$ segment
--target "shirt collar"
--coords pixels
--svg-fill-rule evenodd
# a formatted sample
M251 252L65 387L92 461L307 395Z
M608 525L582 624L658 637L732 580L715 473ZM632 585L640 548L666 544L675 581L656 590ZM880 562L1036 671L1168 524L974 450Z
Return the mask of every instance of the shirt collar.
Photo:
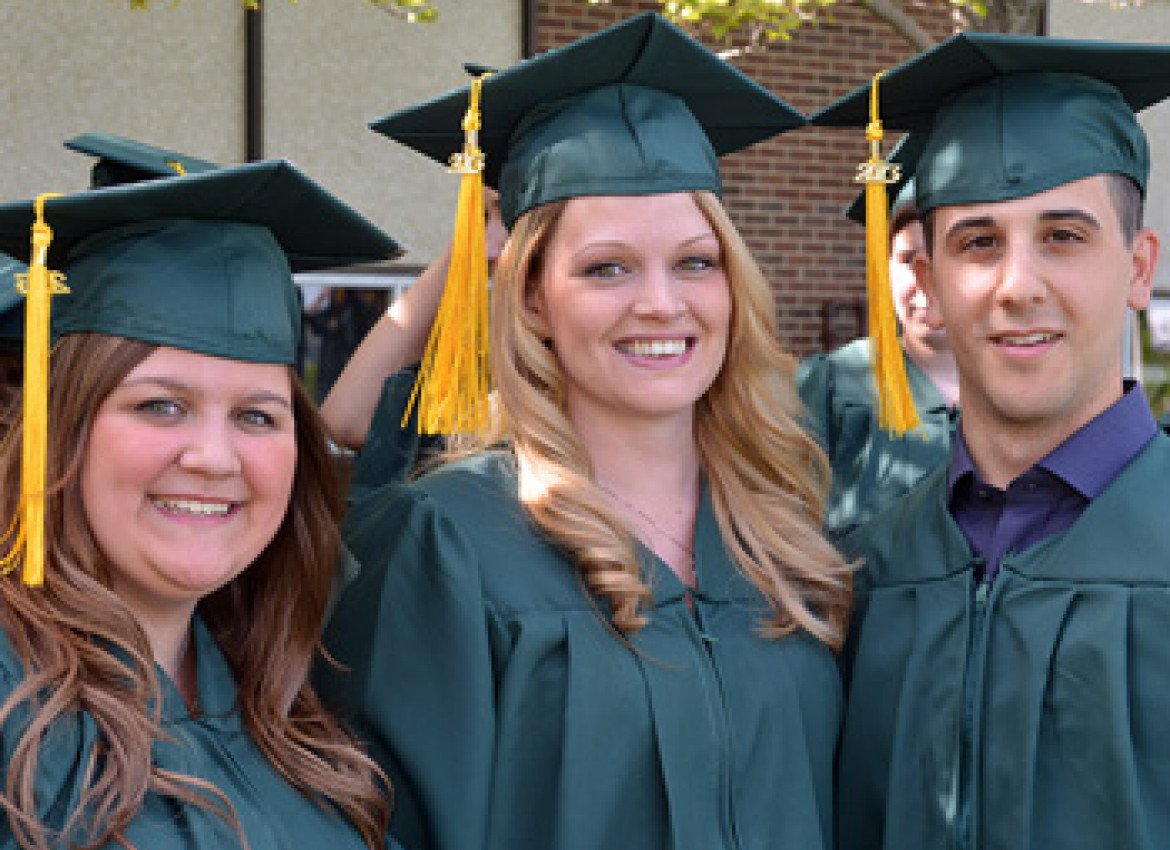
M1157 432L1157 426L1139 383L1126 379L1121 397L1034 465L1055 475L1090 500L1096 498ZM953 444L947 479L948 499L953 499L956 487L968 474L979 479L960 427Z

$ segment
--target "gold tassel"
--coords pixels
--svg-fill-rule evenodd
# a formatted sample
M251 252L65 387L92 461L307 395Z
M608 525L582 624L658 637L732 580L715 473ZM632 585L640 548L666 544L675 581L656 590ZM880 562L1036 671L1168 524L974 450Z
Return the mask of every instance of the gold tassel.
M402 422L404 427L417 400L419 433L437 434L480 433L487 427L490 383L488 356L488 267L486 251L483 177L484 157L477 140L481 125L480 101L483 76L471 83L469 108L462 123L465 139L463 152L452 155L449 171L462 174L449 271L442 299L425 350L418 377Z
M17 536L9 552L0 563L5 573L12 568L23 553L22 581L28 586L37 587L43 585L45 570L45 505L48 417L48 373L51 295L68 293L63 274L47 269L47 255L53 233L44 220L44 203L56 194L42 194L35 201L35 220L32 227L32 254L28 272L17 276L17 288L25 297L26 307L23 409L21 500L18 515L14 520Z
M899 180L900 165L885 162L881 154L883 132L878 105L879 72L873 79L870 103L870 121L866 128L866 137L870 147L870 159L859 166L856 181L865 183L868 324L871 341L872 366L878 393L878 426L898 436L918 427L920 422L907 381L903 351L898 337L897 322L889 278L889 248L887 184Z

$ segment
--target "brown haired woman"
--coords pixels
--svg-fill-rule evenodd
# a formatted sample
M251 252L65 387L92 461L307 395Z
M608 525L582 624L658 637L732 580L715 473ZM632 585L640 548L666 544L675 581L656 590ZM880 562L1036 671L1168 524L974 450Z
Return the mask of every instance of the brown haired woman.
M381 774L323 708L306 682L334 575L340 500L324 427L292 372L300 317L288 263L344 264L343 258L388 256L395 243L284 162L268 162L122 189L98 190L46 201L43 218L55 233L47 264L64 270L70 292L51 299L60 340L50 360L44 583L20 575L33 559L23 536L12 534L3 542L9 570L0 580L0 846L42 850L61 847L210 848L375 848L383 846L388 806ZM19 419L0 447L3 515L15 517L22 509L22 426ZM28 238L34 204L0 206L0 243L11 252ZM315 221L311 234L298 223Z

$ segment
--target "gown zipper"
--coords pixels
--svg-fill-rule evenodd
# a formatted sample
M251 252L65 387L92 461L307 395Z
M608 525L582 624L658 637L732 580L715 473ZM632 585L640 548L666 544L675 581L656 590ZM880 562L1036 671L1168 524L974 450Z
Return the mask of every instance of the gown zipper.
M971 611L968 646L963 681L959 761L959 803L957 809L955 845L960 850L974 850L977 846L976 811L978 804L978 790L976 786L981 727L976 718L977 705L981 702L984 680L986 629L989 598L995 582L994 575L990 580L984 577L973 582L971 590ZM972 576L983 573L983 559L977 559L973 564Z
M719 718L721 727L720 731L722 740L720 763L724 793L723 807L726 829L729 839L728 847L732 850L740 847L734 816L731 761L732 757L732 743L728 709L724 686L714 656L714 644L718 639L710 634L704 623L701 606L696 602L692 612L693 620L703 647L708 669L715 684L719 699Z

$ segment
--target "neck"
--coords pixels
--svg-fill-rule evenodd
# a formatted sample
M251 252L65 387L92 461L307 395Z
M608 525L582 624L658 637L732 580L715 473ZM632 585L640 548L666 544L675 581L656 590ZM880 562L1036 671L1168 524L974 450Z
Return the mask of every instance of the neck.
M903 347L908 357L929 379L950 407L957 406L959 399L959 382L957 366L951 350L944 334L932 334L924 337L904 336L902 340Z
M192 637L194 606L184 605L177 609L161 612L149 606L138 605L125 594L120 594L133 613L146 636L155 662L175 684L188 704L193 706L197 693L195 654Z
M984 482L1003 490L1022 474L1034 466L1105 409L1090 411L1078 417L1052 422L1017 422L1005 421L1001 418L991 419L982 415L980 410L964 408L961 421L962 434L972 461Z
M628 524L631 532L666 563L684 585L693 586L695 582L693 538L699 497L700 463L690 416L684 421L625 423L582 421L579 417L574 423L589 455L596 482Z
M573 417L574 426L588 453L596 479L627 496L652 493L669 497L696 492L700 469L699 455L694 435L692 417L681 419L617 423L610 421L603 422L586 417Z

